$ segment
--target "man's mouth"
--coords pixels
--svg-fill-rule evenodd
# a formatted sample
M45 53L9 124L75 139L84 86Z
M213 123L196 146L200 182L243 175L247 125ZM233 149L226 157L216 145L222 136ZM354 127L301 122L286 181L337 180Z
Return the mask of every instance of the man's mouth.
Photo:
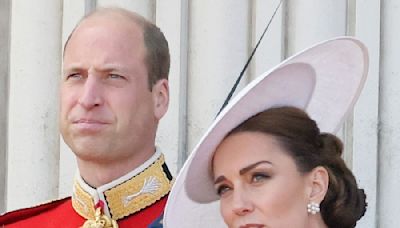
M76 120L75 120L72 122L73 126L79 130L79 131L84 132L90 133L93 132L97 132L99 131L109 124L107 121L100 120L94 119L81 118Z
M247 224L245 225L241 225L240 228L263 228L266 226L262 224Z
M73 120L73 124L107 124L107 122L99 120L92 119L80 118L82 119L78 119L74 121Z

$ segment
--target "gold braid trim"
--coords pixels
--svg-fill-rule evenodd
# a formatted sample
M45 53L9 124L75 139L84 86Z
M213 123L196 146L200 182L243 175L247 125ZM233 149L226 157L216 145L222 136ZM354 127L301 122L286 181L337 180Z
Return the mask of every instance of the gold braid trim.
M88 193L81 187L77 181L75 181L74 184L74 189L72 199L72 205L74 209L78 214L87 219L95 219L95 205L94 201L89 193Z
M133 214L153 204L169 193L172 185L172 180L169 179L163 168L165 164L165 160L162 154L156 161L140 173L128 180L104 192L103 194L111 216L111 222ZM110 218L102 213L96 217L95 202L91 195L84 190L76 180L74 186L74 194L72 198L72 205L76 212L84 218L89 219L86 224L92 226L83 226L86 227L94 227L95 221L100 221L99 218L105 221L103 217Z
M117 186L105 192L105 194L112 218L116 220L137 212L153 204L164 196L168 194L171 188L172 184L164 172L162 166L165 163L163 154L151 165L141 173L140 173L133 178L120 185Z

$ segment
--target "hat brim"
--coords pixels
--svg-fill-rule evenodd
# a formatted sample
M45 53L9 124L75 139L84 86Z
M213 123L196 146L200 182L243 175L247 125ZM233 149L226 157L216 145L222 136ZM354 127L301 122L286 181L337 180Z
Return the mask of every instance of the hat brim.
M215 216L218 211L216 204L212 206L206 204L219 199L214 189L211 169L211 162L215 149L231 130L250 117L271 107L284 106L293 106L306 111L317 123L322 132L336 133L358 98L366 79L368 68L368 53L366 48L359 40L349 37L341 37L322 42L299 53L287 59L271 70L263 74L254 80L241 91L234 98L217 117L188 158L178 176L170 193L164 216L164 226L169 227L193 227L203 221L197 218L202 213L208 225L213 217L222 226L221 216ZM183 225L183 216L187 226Z

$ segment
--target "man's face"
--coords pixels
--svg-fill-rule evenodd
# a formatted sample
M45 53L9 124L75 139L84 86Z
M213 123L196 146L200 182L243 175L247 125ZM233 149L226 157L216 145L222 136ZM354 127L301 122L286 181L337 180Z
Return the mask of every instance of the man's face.
M157 97L158 89L149 90L148 81L148 73L145 63L145 56L146 50L144 46L142 29L134 23L121 21L116 22L111 18L89 18L78 27L69 41L64 54L64 71L61 86L61 111L60 124L61 132L65 141L79 158L83 160L100 160L104 162L128 159L136 153L141 153L145 150L154 150L154 140L156 128L160 116L157 110Z

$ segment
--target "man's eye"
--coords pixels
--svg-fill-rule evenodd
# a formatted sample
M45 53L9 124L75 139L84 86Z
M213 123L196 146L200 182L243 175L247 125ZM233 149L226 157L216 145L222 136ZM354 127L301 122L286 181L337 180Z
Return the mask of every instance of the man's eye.
M70 79L81 79L82 77L82 75L78 73L72 73L74 74L70 74L67 76L67 80Z
M225 194L232 189L226 185L220 185L217 189L217 193L219 196L223 196Z
M124 77L120 75L116 74L109 74L109 78L114 79L124 79Z

